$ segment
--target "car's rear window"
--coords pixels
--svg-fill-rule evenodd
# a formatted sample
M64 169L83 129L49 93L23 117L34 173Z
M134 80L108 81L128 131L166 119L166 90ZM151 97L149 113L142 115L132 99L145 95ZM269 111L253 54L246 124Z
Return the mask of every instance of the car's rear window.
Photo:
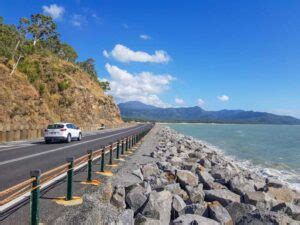
M59 129L64 128L64 125L60 124L51 124L53 125L48 125L47 129Z

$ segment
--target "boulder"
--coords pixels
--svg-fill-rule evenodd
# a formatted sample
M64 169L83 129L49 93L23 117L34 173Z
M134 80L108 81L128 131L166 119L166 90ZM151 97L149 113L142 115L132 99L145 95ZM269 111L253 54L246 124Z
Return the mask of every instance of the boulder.
M180 157L177 157L175 156L170 159L170 163L174 166L181 166L183 161Z
M147 199L147 194L146 196L147 191L146 189L139 185L134 185L127 188L126 189L126 195L125 200L127 205L136 212L141 206L143 206Z
M204 201L204 197L205 195L203 189L203 185L201 184L197 185L196 187L192 187L188 185L185 188L188 194L191 201L191 202L196 203L202 203Z
M185 170L177 170L176 173L177 178L180 184L184 186L189 185L193 187L198 185L198 177L196 175L189 171Z
M143 181L144 179L143 175L140 169L140 168L135 170L131 173L136 176L141 180Z
M173 194L177 194L178 195L182 198L184 199L182 200L188 200L189 198L189 197L186 191L183 190L178 183L174 183L176 184L171 184L164 186L164 189L169 191Z
M212 167L211 163L208 159L204 158L201 158L199 162L202 166L208 169L210 169Z
M159 220L150 218L148 217L143 216L145 215L139 214L138 214L135 219L134 224L134 225L162 225ZM129 224L132 225L133 225L133 224Z
M205 201L214 202L212 201L217 201L222 204L222 206L226 207L229 203L234 202L240 202L240 196L228 190L224 189L218 189L216 190L205 190Z
M173 194L172 208L177 212L181 211L182 209L186 207L186 203L184 201L179 195L175 194L174 196Z
M282 212L286 214L295 220L296 220L300 221L300 206L295 205L290 203L280 203L272 208L272 211L278 212Z
M142 166L141 170L143 175L145 179L149 179L150 177L155 176L159 174L159 170L156 164L150 163L147 164Z
M207 205L207 203L200 204L198 203L196 204L192 204L188 205L185 207L180 211L179 210L179 215L190 214L196 214L202 216L208 216Z
M235 224L240 225L295 225L298 223L297 222L292 220L292 219L285 215L281 213L278 213L270 211L261 211L257 209L252 212L245 215L240 221Z
M173 225L192 225L196 224L203 225L201 224L210 225L219 225L221 224L217 222L208 218L197 215L189 214L185 214L180 216L171 223Z
M211 189L209 183L213 183L214 181L214 179L208 172L204 170L205 171L201 170L197 170L196 172L199 178L199 180L202 184L203 183L204 188L207 189Z
M291 189L285 188L277 188L269 187L267 192L269 196L273 198L279 202L287 202L291 203L294 201L295 195L295 191L294 193Z
M234 177L230 180L229 181L229 189L234 192L240 195L244 195L247 192L253 192L255 191L254 186L254 181L252 180L247 179L242 176L238 176L240 175Z
M230 215L232 219L234 224L235 224L245 215L255 210L256 208L255 206L248 204L242 203L232 202L225 207L228 212Z
M264 192L259 191L257 192L247 192L244 196L244 202L248 204L254 205L255 206L259 209L271 209L277 202L273 199L266 193Z
M111 198L111 203L117 207L120 208L126 208L125 197L125 188L120 186L116 186L118 187L115 187L113 194Z
M209 216L210 218L215 220L219 222L223 225L232 225L234 224L232 219L229 213L228 212L219 202L216 201L208 205L208 210Z
M266 177L266 183L267 187L281 188L284 187L284 184L280 181L277 179L272 177L268 177L267 179Z
M157 191L152 191L149 196L149 199L144 208L142 211L142 214L147 217L154 219L159 220L160 224L169 224L171 215L172 197L172 196L171 192L167 191L155 192Z
M134 214L133 210L129 209L127 209L121 213L118 217L118 219L116 223L116 225L133 225L134 223Z

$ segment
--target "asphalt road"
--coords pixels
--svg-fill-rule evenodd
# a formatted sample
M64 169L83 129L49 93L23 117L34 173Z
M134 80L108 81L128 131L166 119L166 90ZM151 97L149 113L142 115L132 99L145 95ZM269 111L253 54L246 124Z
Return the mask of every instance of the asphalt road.
M116 130L90 136L83 137L82 141L74 141L71 143L60 143L46 144L43 142L39 142L26 146L22 146L3 148L0 149L0 191L19 183L29 178L29 171L35 169L41 169L42 173L46 171L63 164L68 156L78 158L86 154L87 150L91 149L95 150L99 149L101 145L107 145L110 143L148 129L153 126L149 124L140 124L138 126Z

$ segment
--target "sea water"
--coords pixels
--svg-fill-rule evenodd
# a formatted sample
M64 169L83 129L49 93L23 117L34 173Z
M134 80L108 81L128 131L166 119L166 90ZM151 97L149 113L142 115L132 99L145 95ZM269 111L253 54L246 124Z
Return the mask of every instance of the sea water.
M210 145L221 151L225 154L234 158L244 167L260 173L264 176L274 176L283 181L288 182L292 188L300 190L300 125L252 125L230 124L190 124L176 123L167 125L179 132L193 137L206 142Z

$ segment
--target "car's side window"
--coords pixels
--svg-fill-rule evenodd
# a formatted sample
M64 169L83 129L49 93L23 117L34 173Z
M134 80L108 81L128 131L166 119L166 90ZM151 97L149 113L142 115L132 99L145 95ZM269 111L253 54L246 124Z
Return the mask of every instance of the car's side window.
M76 129L76 127L73 123L72 125L72 128L75 129Z
M72 125L70 124L65 125L68 127L66 128L73 129Z

